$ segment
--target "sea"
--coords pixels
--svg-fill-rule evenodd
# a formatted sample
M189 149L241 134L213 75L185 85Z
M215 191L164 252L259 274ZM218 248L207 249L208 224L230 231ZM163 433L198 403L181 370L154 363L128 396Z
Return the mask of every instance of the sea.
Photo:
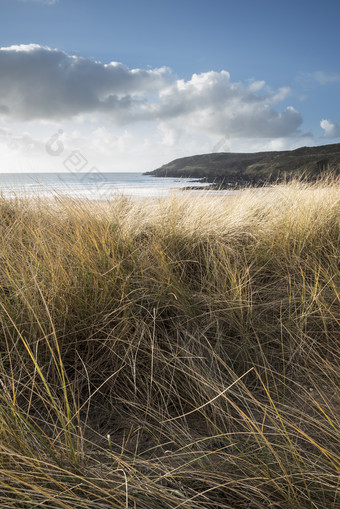
M208 184L185 178L178 179L165 177L155 177L136 172L132 173L127 172L121 173L107 173L95 171L84 173L73 172L61 173L0 173L0 194L7 197L35 196L48 197L59 195L75 198L84 198L92 200L110 200L114 198L125 196L134 199L142 199L168 197L173 193L191 186L204 188Z

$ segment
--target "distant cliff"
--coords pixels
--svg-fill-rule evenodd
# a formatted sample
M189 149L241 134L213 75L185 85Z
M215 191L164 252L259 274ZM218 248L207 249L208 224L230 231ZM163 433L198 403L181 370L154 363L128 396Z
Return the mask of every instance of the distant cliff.
M204 181L214 183L219 186L236 186L248 184L257 185L282 179L303 175L312 180L324 173L330 171L336 174L340 174L340 143L315 147L304 147L290 151L279 151L252 153L215 153L191 156L174 160L154 170L144 174L158 177L167 177L204 179Z

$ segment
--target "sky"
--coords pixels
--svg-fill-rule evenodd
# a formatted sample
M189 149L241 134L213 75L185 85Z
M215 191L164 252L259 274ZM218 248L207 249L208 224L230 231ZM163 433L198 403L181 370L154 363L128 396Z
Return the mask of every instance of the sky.
M267 150L285 150L340 142L340 33L339 29L340 5L339 0L208 0L180 0L0 0L0 172L64 172L73 167L75 171L149 171L179 157L215 152L255 152Z

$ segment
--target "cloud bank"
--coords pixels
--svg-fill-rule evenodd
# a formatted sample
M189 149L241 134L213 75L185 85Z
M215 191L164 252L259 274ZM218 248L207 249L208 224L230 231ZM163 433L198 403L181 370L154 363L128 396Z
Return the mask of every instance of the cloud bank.
M0 48L0 117L14 122L27 121L61 121L80 118L87 115L100 115L116 126L135 125L142 122L155 123L164 131L168 129L167 136L175 136L180 131L203 133L231 138L278 138L298 136L302 120L301 114L291 106L279 107L289 96L290 90L286 86L273 91L262 81L245 84L232 81L228 72L224 70L217 72L212 71L194 75L187 81L179 79L166 67L155 69L130 69L120 62L101 63L92 59L68 54L60 50L31 44Z
M205 132L211 132L236 138L259 138L288 136L296 133L302 122L301 114L289 105L281 113L273 107L286 98L290 91L288 88L282 88L275 92L270 91L264 82L255 82L247 87L240 83L231 82L229 73L225 71L213 72L194 74L189 81L178 80L169 88L160 92L161 103L157 105L148 105L148 109L154 112L155 116L163 121L165 120L180 119L193 129L198 129Z
M115 122L125 122L131 111L138 110L146 100L145 96L156 92L166 83L168 71L164 68L155 70L129 69L121 63L113 62L106 64L77 56L70 56L62 51L32 44L0 48L0 111L11 118L21 120L50 119L58 120L92 112L107 113Z

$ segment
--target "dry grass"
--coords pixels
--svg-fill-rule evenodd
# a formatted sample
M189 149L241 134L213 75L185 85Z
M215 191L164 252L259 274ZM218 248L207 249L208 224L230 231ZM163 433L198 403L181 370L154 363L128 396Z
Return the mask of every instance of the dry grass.
M340 442L339 437L340 400L339 387L339 232L340 205L339 180L330 179L312 185L297 182L256 191L246 190L232 197L192 197L186 194L169 199L132 202L124 198L104 204L58 198L54 202L0 199L0 385L0 506L4 508L172 508L309 508L336 509L339 505Z

